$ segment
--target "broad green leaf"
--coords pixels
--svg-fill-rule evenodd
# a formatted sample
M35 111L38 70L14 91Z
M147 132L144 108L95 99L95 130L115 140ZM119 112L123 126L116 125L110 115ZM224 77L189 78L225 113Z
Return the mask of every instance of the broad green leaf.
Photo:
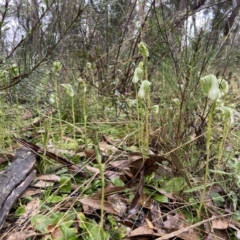
M55 240L62 240L69 239L74 238L72 239L77 239L77 230L74 228L70 228L65 226L65 224L62 224L60 228L62 233L62 236L60 236Z
M57 222L55 218L51 218L51 217L40 214L36 214L38 215L34 215L31 219L31 222L34 228L42 233L47 233L49 232L48 227L49 225L56 224Z
M183 177L177 177L170 179L166 184L164 188L167 192L171 193L175 193L180 191L184 189L186 185L185 181Z
M98 224L93 220L88 220L86 223L86 228L89 235L88 239L95 240L95 239L102 240L108 240L110 236L108 232L106 232L102 229L101 229L99 224ZM101 231L103 231L102 235L101 232ZM103 238L101 237L103 234Z
M159 202L162 203L168 203L169 200L166 196L162 195L154 195L154 199Z
M115 178L111 179L112 183L116 186L125 186L124 182L120 179L118 178Z
M210 195L215 205L219 207L223 206L223 204L225 201L225 200L220 194L213 192L211 192Z
M79 227L83 229L85 229L86 228L85 223L86 223L86 219L85 215L81 212L77 213L78 218L80 219L79 223Z
M60 179L60 190L59 188L60 192L68 193L71 192L71 180L70 178L66 176L62 176Z
M53 196L48 197L46 201L48 202L46 203L57 203L63 200L65 198L60 196L55 195Z

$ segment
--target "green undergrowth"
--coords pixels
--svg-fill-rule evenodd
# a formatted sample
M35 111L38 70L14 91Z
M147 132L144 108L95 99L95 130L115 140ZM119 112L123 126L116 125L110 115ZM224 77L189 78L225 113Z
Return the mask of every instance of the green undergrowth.
M124 220L128 218L131 231L138 228L146 217L145 212L157 204L163 213L162 221L165 222L175 216L182 218L189 226L217 215L229 216L236 221L240 220L239 197L238 189L240 185L239 142L240 132L237 120L238 114L234 109L238 107L227 91L227 82L210 73L197 79L197 73L193 72L188 82L178 82L177 76L173 76L172 70L166 63L154 78L163 77L161 84L155 80L148 79L148 46L141 42L138 47L142 60L136 67L133 77L133 89L130 95L111 94L113 96L105 96L85 82L83 78L73 78L71 83L57 83L62 64L55 61L51 70L54 76L53 90L46 102L49 114L45 112L46 105L40 103L33 109L19 103L10 104L1 100L0 108L2 121L0 129L1 154L5 157L7 152L15 149L12 136L22 138L62 157L73 162L85 172L85 177L75 172L69 172L66 167L49 158L43 152L37 164L38 175L54 175L57 180L49 187L41 185L42 192L37 193L37 197L29 195L21 198L12 210L16 219L27 212L26 205L35 199L40 199L37 207L39 211L28 219L31 228L46 239L121 239L129 233ZM106 189L116 187L111 193L115 199L122 199L119 210L116 205L107 208L104 201L109 197ZM110 164L120 160L130 164L123 169L118 169ZM227 235L234 239L237 229L225 228ZM201 239L203 228L197 228L195 234ZM94 151L95 157L89 157L86 153L86 149ZM156 162L153 169L148 167L152 164ZM92 66L88 64L88 70L91 71ZM88 206L84 199L92 204ZM166 228L170 233L174 229ZM94 168L94 173L87 166ZM142 162L138 163L139 155ZM97 200L90 199L93 195ZM160 88L159 93L154 89ZM112 213L118 210L118 214Z

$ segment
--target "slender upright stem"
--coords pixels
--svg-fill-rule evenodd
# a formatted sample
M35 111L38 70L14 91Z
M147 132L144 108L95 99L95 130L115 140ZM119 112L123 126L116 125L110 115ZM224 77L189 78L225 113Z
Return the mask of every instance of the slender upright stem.
M216 99L213 103L213 104L210 111L209 116L207 128L207 136L206 151L207 155L206 160L206 164L204 180L204 187L201 196L200 204L199 208L197 212L197 215L198 219L201 219L201 215L203 204L204 206L204 201L206 192L208 179L209 173L209 169L210 151L211 136L212 126L212 122L213 116L216 106Z

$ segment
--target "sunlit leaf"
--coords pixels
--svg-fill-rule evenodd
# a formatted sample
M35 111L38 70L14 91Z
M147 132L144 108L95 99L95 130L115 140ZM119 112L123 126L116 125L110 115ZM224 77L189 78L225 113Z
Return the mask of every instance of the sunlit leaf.
M168 203L169 200L166 196L162 195L154 195L154 199L159 202L162 203Z
M70 178L66 176L62 176L60 180L60 192L64 192L68 193L71 192L71 180Z
M118 178L114 178L111 180L114 185L117 186L125 186L124 182L120 179Z
M57 203L63 200L64 198L60 196L55 195L53 196L48 197L46 201L49 203Z

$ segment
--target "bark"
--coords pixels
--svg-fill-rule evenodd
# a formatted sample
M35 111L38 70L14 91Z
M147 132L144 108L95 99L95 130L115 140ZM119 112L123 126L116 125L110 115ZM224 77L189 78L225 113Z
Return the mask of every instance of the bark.
M17 150L13 163L4 171L4 172L0 174L0 194L1 192L0 199L0 227L15 202L28 186L30 185L36 174L35 166L36 162L36 154L30 150L26 148L21 148Z

